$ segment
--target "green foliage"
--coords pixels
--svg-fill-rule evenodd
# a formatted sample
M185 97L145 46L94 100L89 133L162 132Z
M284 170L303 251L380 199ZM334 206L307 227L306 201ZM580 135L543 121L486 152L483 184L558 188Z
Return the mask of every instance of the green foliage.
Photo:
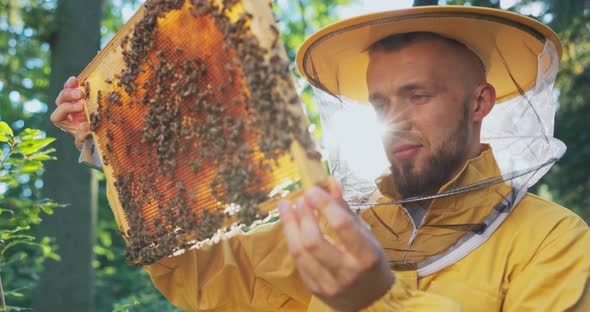
M104 0L103 16L100 33L101 35L101 47L104 47L108 42L123 25L125 21L125 18L122 13L127 10L130 11L135 12L144 1L140 0Z
M44 121L44 115L38 113L47 111L47 90L49 83L50 66L49 61L49 43L54 25L53 18L56 5L56 0L7 0L0 3L0 42L0 74L0 119L6 122L15 129L20 130L26 125L31 128L40 128Z
M308 36L319 29L339 20L337 12L337 8L353 3L358 2L358 0L294 0L282 1L274 0L274 14L278 21L278 25L280 30L280 36L288 55L293 63L298 49ZM314 102L312 88L306 84L301 92L301 98L305 106L305 110L313 129L313 135L319 140L322 135L320 117L317 105L318 104ZM299 73L295 71L296 77L300 77Z
M113 312L168 312L181 311L173 306L163 298L161 294L155 290L151 291L138 291L136 295L132 295L126 298L121 299L113 305ZM143 270L140 275L149 280L149 278Z
M47 147L54 139L44 138L40 130L26 129L16 136L6 122L0 121L0 272L3 281L4 295L9 303L16 306L30 306L30 292L36 281L43 267L43 262L49 258L59 261L59 257L56 251L57 245L48 237L37 238L35 228L42 220L40 216L41 212L52 214L54 209L64 207L48 199L36 199L24 195L19 191L33 176L40 176L44 170L43 162L56 158L50 154L55 150ZM20 310L13 306L12 311Z

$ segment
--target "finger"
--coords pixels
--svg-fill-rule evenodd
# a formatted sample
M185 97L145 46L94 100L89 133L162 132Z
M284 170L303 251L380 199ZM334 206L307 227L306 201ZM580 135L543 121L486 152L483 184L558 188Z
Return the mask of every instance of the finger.
M292 206L290 202L286 200L281 200L279 203L279 211L280 219L282 223L283 227L283 231L286 238L289 249L292 255L296 260L302 256L304 252L300 243L299 236L300 238L299 229L299 222L298 217Z
M299 263L297 267L298 272L304 282L306 286L314 295L322 297L326 297L334 295L339 289L339 285L334 278L331 273L321 267L321 265L313 260L310 260L308 265L304 266Z
M320 286L312 276L307 272L298 268L297 269L297 270L302 280L306 287L311 293L316 294L320 293L322 291L321 290Z
M80 112L77 112L69 114L68 120L77 125L78 124L82 122L87 122L89 121L84 109Z
M331 176L328 179L328 190L330 194L338 203L347 208L350 210L348 205L344 200L342 194L342 189L340 184L336 179L335 177Z
M64 88L77 88L79 85L77 78L73 76L70 76L66 81L64 84Z
M333 230L337 237L343 244L347 250L356 255L368 252L372 252L370 248L372 242L365 236L361 225L354 215L344 206L339 203L323 190L317 187L312 187L305 191L305 201L311 208L321 212L325 215L329 225Z
M67 88L69 89L65 89L61 90L55 102L58 106L66 102L74 102L82 100L84 97L84 93L82 90L78 89L73 89Z
M288 201L284 200L279 203L279 210L280 216L288 246L299 273L309 289L315 293L323 293L326 291L330 291L336 287L336 280L329 270L321 265L317 260L306 251L302 244L298 217L296 212Z
M57 107L52 113L50 117L51 122L55 124L60 124L67 120L69 114L81 112L84 110L82 103L78 102L74 103L70 102L65 102Z
M343 197L342 196L342 190L340 185L336 178L332 176L331 175L328 179L328 190L332 196L332 197L337 198Z
M81 150L83 146L84 141L90 136L91 136L91 132L89 128L89 124L86 122L82 122L84 123L80 123L80 124L74 135L75 141L75 145L78 150Z
M306 204L302 197L296 201L296 211L300 220L301 240L304 250L316 259L321 265L325 267L336 276L341 275L341 272L348 270L354 263L348 254L344 253L325 238L320 229L315 212L310 206Z

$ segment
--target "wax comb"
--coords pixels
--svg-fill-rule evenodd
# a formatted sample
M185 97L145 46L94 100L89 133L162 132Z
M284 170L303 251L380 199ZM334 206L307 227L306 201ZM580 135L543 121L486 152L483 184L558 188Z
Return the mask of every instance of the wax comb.
M304 187L324 181L325 171L308 130L308 124L295 88L288 61L268 2L257 0L229 1L195 0L161 1L146 2L78 77L86 93L85 107L110 193L114 192L110 203L117 222L127 242L126 255L130 263L144 265L204 243L215 243L215 239L243 233L258 224L276 220L276 202L282 197L299 195Z

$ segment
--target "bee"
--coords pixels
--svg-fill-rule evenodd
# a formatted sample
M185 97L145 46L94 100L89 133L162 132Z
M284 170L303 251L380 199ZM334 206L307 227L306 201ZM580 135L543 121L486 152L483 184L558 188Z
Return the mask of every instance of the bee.
M273 49L276 48L277 45L280 37L278 29L274 25L270 25L271 31L273 32L274 36L273 42L272 42L271 46Z
M100 115L94 112L93 111L90 115L90 127L89 127L92 132L96 132L98 129L100 125Z
M129 40L129 35L127 35L123 37L121 41L120 47L124 50Z
M106 132L106 138L110 141L112 141L114 136L113 135L112 131L109 128Z
M118 92L114 91L107 94L106 99L110 104L113 104L117 106L122 106L121 98L121 94Z
M187 190L185 189L183 184L181 183L183 182L177 181L176 184L176 188L179 192L183 193L185 193L183 192Z
M90 94L90 84L87 80L84 85L85 91L84 89L85 96L86 101L89 98Z
M145 59L146 63L151 67L153 68L154 66L152 59L148 57L148 58Z
M189 162L191 169L192 173L196 173L200 171L202 169L202 165L197 159L193 158L192 160L191 158L190 164Z
M102 109L102 92L103 91L99 90L97 92L97 103L98 111L100 112Z

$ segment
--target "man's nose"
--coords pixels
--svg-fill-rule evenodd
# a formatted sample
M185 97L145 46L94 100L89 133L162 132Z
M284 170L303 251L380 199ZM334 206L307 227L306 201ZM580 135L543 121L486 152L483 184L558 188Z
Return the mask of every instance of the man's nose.
M387 130L387 132L408 131L411 129L411 113L407 106L401 105L396 105L393 101L392 103L387 111L384 118L381 119L384 124L384 126Z

